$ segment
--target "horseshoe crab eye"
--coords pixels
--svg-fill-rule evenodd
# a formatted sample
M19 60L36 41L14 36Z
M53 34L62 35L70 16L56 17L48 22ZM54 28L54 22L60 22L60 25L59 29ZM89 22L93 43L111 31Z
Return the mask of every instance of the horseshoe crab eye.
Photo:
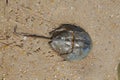
M64 58L64 60L72 61L73 60L80 60L87 56L91 49L92 45L92 41L88 33L83 29L78 26L73 25L69 24L62 24L61 26L57 28L53 31L51 32L53 32L51 44L50 44L53 49L58 52L60 56Z

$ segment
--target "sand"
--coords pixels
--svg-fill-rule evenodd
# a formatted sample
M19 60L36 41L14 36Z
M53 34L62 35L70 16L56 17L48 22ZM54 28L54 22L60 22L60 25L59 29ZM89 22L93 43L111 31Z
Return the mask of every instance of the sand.
M120 61L120 41L119 43L120 37L120 0L8 0L7 4L5 0L0 0L0 80L117 80L117 66ZM54 50L52 50L48 43L49 40L42 39L38 38L32 38L13 34L13 30L15 26L17 26L17 30L18 32L22 32L41 35L49 36L49 32L63 23L65 23L74 24L79 26L86 30L90 35L92 39L93 44L93 48L92 49L87 57L80 61L63 61L63 59L59 56L57 54Z

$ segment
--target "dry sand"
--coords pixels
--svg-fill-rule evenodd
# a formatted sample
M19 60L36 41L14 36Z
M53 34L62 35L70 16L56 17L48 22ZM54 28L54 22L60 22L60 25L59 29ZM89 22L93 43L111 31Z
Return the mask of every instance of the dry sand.
M5 0L0 0L0 80L117 80L117 73L116 68L117 66L120 61L120 41L119 43L120 37L120 0L8 0L8 4L7 5ZM63 23L67 23L74 24L80 26L86 30L90 35L92 39L93 43L93 47L90 53L87 57L80 61L75 61L71 62L67 61L62 61L62 57L58 56L56 52L52 50L48 44L48 40L41 39L37 38L30 38L13 34L13 29L17 24L18 28L19 33L20 32L24 32L41 35L49 36L48 32L59 26L59 25Z

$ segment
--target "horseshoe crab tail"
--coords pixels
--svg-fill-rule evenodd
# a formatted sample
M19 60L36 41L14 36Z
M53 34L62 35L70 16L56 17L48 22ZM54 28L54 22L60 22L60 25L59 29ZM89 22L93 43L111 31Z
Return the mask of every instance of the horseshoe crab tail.
M14 29L13 33L19 35L30 37L39 38L47 39L51 39L51 37L41 36L43 35L32 34L20 32L15 31L17 30L17 26L15 26Z

